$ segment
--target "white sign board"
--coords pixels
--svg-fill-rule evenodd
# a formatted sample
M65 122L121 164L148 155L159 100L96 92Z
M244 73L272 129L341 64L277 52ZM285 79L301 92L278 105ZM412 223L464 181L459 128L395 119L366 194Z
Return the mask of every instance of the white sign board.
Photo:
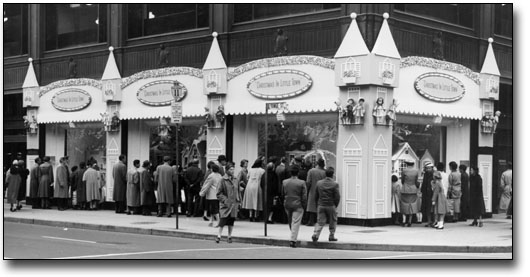
M171 123L178 124L182 123L182 102L178 102L173 100L171 104Z

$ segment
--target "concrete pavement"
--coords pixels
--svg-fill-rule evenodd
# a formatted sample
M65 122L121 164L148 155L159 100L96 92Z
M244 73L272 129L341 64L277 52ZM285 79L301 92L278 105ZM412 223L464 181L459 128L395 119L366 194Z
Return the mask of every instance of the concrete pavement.
M422 224L414 224L410 227L393 226L367 227L344 225L338 225L336 233L337 242L328 242L328 225L324 229L317 244L311 241L313 227L301 226L298 238L300 242L297 247L355 250L434 252L450 252L507 253L512 252L512 221L505 218L505 214L494 214L492 218L484 220L483 228L467 226L472 222L445 223L445 230L436 230L432 228L427 228ZM33 209L29 206L24 206L20 211L10 212L9 205L4 201L4 221L74 228L131 233L211 240L215 239L218 229L211 227L200 217L193 217L179 216L179 230L176 229L176 218L135 215L118 214L110 210L89 211L71 210L59 211L55 209L46 210L38 209ZM288 247L290 231L287 224L267 224L267 236L264 236L264 222L253 222L237 220L232 235L234 242L284 246ZM228 230L223 230L223 237Z

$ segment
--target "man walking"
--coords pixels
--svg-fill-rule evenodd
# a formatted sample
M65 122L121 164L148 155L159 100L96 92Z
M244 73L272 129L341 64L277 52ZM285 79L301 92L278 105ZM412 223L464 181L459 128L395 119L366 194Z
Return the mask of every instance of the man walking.
M164 164L158 166L155 172L155 182L157 182L157 187L158 197L157 201L158 207L158 212L157 217L162 217L164 213L164 208L166 211L166 216L171 218L171 208L174 203L173 190L173 182L176 182L177 174L176 170L170 166L170 162L171 158L168 156L164 156L163 160Z
M198 212L199 208L199 198L200 184L203 178L203 172L198 166L200 160L194 159L189 165L184 175L184 179L186 183L188 188L187 201L187 217L196 216L200 216Z
M317 162L317 167L310 169L307 176L307 182L306 182L308 193L308 199L307 212L309 215L309 221L306 226L314 226L316 222L317 212L317 204L315 200L316 186L317 182L325 178L326 177L324 167L326 162L320 157Z
M333 180L334 171L334 167L328 167L325 172L326 178L317 182L315 197L318 206L317 223L315 226L314 233L312 237L312 241L317 242L321 232L328 219L329 221L329 241L337 241L337 239L334 235L336 230L337 220L337 213L336 209L340 201L340 192L338 183Z
M140 166L140 160L133 160L133 167L127 173L127 204L128 208L127 215L135 214L139 214L140 200L140 185L138 169Z
M113 199L116 205L115 212L118 213L125 213L125 207L127 184L126 176L127 174L126 160L126 156L122 154L119 157L119 162L114 165L113 170L114 187L113 194Z
M282 186L282 194L284 197L284 206L287 216L289 227L291 231L290 242L290 247L295 248L297 242L297 238L302 219L304 212L304 208L307 203L307 192L305 182L299 179L298 178L299 168L295 166L289 168L290 170L291 178L284 180Z

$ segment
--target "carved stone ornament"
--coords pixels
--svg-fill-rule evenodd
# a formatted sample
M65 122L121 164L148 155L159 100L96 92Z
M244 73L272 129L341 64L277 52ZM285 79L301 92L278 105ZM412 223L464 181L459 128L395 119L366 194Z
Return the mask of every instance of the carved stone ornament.
M402 59L401 60L400 68L404 68L412 66L418 66L427 67L435 69L440 69L460 73L473 80L476 84L480 85L480 74L472 71L472 70L462 65L448 62L434 59L430 58L414 56L410 56Z
M170 76L183 75L188 75L199 78L203 78L203 74L202 70L194 68L188 67L167 67L165 68L148 70L136 73L124 79L122 83L121 88L123 89L135 82L144 79L164 77Z

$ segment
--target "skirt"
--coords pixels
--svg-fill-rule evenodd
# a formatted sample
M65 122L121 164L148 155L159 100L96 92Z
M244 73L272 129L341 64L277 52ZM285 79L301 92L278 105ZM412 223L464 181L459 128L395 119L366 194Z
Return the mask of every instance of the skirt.
M218 227L230 226L234 226L235 218L233 217L228 217L224 218L220 218Z

